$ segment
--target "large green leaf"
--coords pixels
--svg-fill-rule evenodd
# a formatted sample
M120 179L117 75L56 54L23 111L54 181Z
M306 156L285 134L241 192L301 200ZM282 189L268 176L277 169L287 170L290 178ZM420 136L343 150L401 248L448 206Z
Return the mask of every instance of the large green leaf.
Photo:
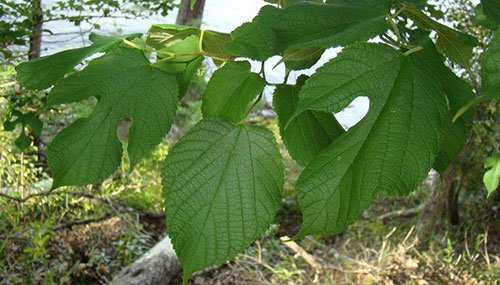
M415 54L415 58L425 65L429 74L433 74L434 78L440 80L446 94L451 114L455 114L464 106L474 100L475 96L471 87L468 83L458 77L448 68L443 64L444 60L438 52L430 40L423 43L424 50ZM466 142L468 132L472 123L474 113L474 109L469 109L446 130L445 137L440 151L433 166L434 169L441 173L445 171L449 164L457 158Z
M264 128L256 126L234 125L222 118L213 117L204 119L185 135L169 153L164 163L163 180L168 232L184 270L184 284L194 272L230 259L240 252L266 231L272 222L279 207L284 178L279 150L272 132Z
M48 105L75 102L94 95L98 99L98 103L91 115L86 118L80 119L59 133L51 143L48 150L48 163L52 170L54 179L53 188L65 185L82 185L99 182L114 172L120 164L122 153L122 147L117 135L117 126L121 119L130 118L133 122L129 136L128 151L132 167L156 145L160 143L170 128L175 111L178 97L178 89L175 77L152 67L142 52L131 48L119 47L104 56L93 61L84 69L58 82L49 95Z
M482 68L481 72L482 84L482 91L481 95L486 97L490 99L500 99L500 32L496 31L491 42L488 47L484 54L481 66Z
M436 45L439 50L453 61L463 66L469 66L473 53L473 49L477 44L477 39L474 37L462 32L453 29L434 20L425 14L418 8L414 6L407 6L404 10L407 15L418 25L423 29L434 30L437 34L437 40Z
M482 4L480 4L476 6L475 11L474 23L478 25L480 25L488 29L492 30L496 30L498 25L496 21L492 20L491 18L486 15Z
M204 116L222 116L227 118L234 122L238 122L245 118L250 104L255 97L262 92L266 84L265 80L257 74L250 71L251 67L249 62L242 61L240 62L229 62L221 68L215 71L207 85L206 89L202 97L202 111Z
M300 90L300 86L284 85L280 85L276 87L273 99L273 105L278 115L279 125L281 136L290 154L295 160L303 165L307 165L317 154L327 147L337 138L345 131L336 120L332 113L327 113L315 111L306 111L294 118L285 130L285 126L295 111L299 99L298 96Z
M377 192L382 191L392 194L402 195L407 194L419 185L427 175L441 147L445 132L451 123L451 119L444 91L438 79L434 78L420 58L405 55L385 45L369 44L357 44L347 48L337 57L319 69L306 83L299 95L299 102L296 114L309 110L328 112L338 112L347 106L354 99L359 96L368 96L370 101L370 110L362 121L336 140L307 166L297 182L298 198L304 217L303 225L298 237L310 234L333 234L342 231L362 213Z
M17 78L21 86L30 89L44 89L53 85L71 71L86 58L98 52L107 52L122 42L124 38L131 38L141 36L137 34L119 38L102 36L95 34L91 34L90 38L93 44L89 46L75 49L68 50L31 61L22 63L17 68Z
M366 40L379 34L387 29L386 18L389 13L389 5L387 0L362 0L360 1L343 2L328 4L319 4L310 2L293 5L284 9L280 9L273 6L264 6L259 13L260 24L271 29L276 34L277 42L277 50L282 51L289 48L294 49L301 48L320 47L325 48L345 45L357 41Z
M495 23L500 24L500 1L498 0L481 0L482 8L485 15L487 17L491 20L497 22Z

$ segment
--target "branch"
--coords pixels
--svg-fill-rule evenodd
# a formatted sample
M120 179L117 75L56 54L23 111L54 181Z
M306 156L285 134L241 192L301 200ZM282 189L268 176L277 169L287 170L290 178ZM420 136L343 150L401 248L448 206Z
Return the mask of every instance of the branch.
M2 197L18 203L23 203L33 198L43 196L47 196L50 194L54 194L61 193L60 191L56 191L54 192L55 189L51 189L51 190L31 194L23 198L20 198L8 195L4 193L0 192L0 197Z
M377 219L382 221L394 218L403 217L410 217L416 215L422 211L425 207L427 203L422 203L417 207L409 209L403 209L395 211L390 212L382 215L377 218Z
M72 221L65 223L59 224L48 228L49 230L54 231L58 231L58 230L71 228L74 226L81 225L85 225L89 224L104 221L114 216L110 214L105 214L105 215L101 217L93 218L82 220L78 220Z

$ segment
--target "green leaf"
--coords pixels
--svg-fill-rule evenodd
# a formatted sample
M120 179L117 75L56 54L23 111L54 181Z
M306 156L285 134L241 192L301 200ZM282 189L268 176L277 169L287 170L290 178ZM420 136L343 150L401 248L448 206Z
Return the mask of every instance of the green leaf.
M495 23L500 24L500 1L496 0L481 0L483 11L486 17L487 17L491 20L497 22Z
M136 34L118 38L103 36L95 34L91 34L89 38L93 41L93 44L87 47L80 48L63 51L58 53L31 61L22 63L16 68L17 72L17 78L21 86L30 89L36 89L38 90L47 88L53 85L71 71L86 58L98 52L106 52L118 45L126 38L133 38L141 35Z
M215 62L220 64L219 60L226 61L234 58L235 56L227 51L224 47L226 43L231 42L231 36L226 33L221 33L207 30L204 33L202 45L203 51L208 55L214 58L217 61Z
M198 0L190 0L190 6L191 12L193 10L195 5L197 1Z
M490 157L487 158L484 163L484 168L487 169L483 177L483 181L487 190L488 194L488 197L497 189L499 185L500 175L500 155L497 154L497 155Z
M169 60L155 63L156 67L168 73L175 74L178 82L180 97L183 97L187 91L192 80L198 69L200 68L203 61L203 56L197 55L189 55L187 56L178 56ZM182 40L178 40L163 48L161 52L176 53L180 53L195 54L200 52L199 47L199 37L195 35L189 35ZM166 56L158 56L159 60L164 60Z
M20 135L15 141L15 145L22 151L26 150L30 146L32 142L30 138L25 134L24 130L23 129Z
M321 57L325 49L321 48L305 48L303 49L288 49L284 51L282 60L280 62L284 62L287 69L294 70L299 70L311 68Z
M180 97L183 97L186 93L187 92L191 82L195 76L198 70L201 66L203 62L203 57L200 56L195 59L187 64L182 72L177 74L176 75L179 86L179 91Z
M447 97L449 107L452 115L457 113L463 106L474 100L475 96L471 86L466 82L458 77L448 68L443 64L444 60L429 39L423 43L424 50L415 54L414 57L427 67L427 72L440 81ZM451 162L457 158L466 142L468 133L474 116L474 110L470 109L451 125L446 131L442 147L434 163L433 168L442 174Z
M481 69L482 87L482 96L493 99L500 100L500 32L496 31L487 49L483 55L483 59L481 63L482 71Z
M476 6L475 11L475 15L474 22L478 25L480 25L488 29L492 30L496 30L498 25L495 21L486 16L484 12L483 8L484 7L480 4Z
M10 116L15 115L13 116L17 117L14 121L6 120L4 123L4 130L7 131L13 131L15 128L17 124L21 124L24 131L25 126L29 126L33 134L37 136L40 136L42 132L43 127L43 123L41 122L39 118L36 117L36 113L31 112L25 113L16 112L15 114L10 114Z
M155 24L149 29L147 39L147 44L159 50L169 46L177 41L181 41L190 36L196 35L197 36L200 34L198 29L186 26L169 24Z
M184 71L189 63L193 61L197 58L202 57L196 54L200 52L198 43L199 41L199 37L195 35L186 37L185 39L176 42L162 49L161 52L175 54L190 54L188 55L181 55L173 57L159 53L158 57L162 62L155 63L155 66L164 71L168 73L180 73ZM170 58L169 61L165 59Z
M377 192L384 191L390 194L404 195L416 188L426 177L441 147L445 132L451 121L445 94L440 82L427 71L427 66L414 56L406 56L385 45L371 44L356 44L345 49L339 56L323 66L306 82L299 95L299 102L296 114L309 110L328 112L339 112L358 96L367 96L371 102L368 114L356 125L336 140L307 166L297 182L298 198L304 217L304 223L298 237L310 234L332 234L340 232L356 219L369 204Z
M226 61L235 57L224 49L224 44L232 40L229 34L207 30L203 32L202 49L201 51L199 40L202 33L201 30L191 27L176 25L164 24L162 25L155 25L149 29L147 43L157 49L165 51L165 47L168 52L168 47L179 43L179 41L185 41L189 38L196 37L198 42L195 45L197 53L203 51L209 56L216 58L216 59Z
M389 5L387 0L362 0L360 1L343 2L328 4L320 4L308 2L290 6L284 9L280 9L273 6L264 6L259 13L259 18L260 24L271 29L276 34L277 42L277 48L280 52L286 49L310 48L312 47L321 48L326 48L346 45L356 41L367 40L383 32L387 29L386 18L389 13Z
M309 2L297 3L282 9L272 6L264 6L252 22L244 24L231 33L233 41L226 44L226 49L238 56L246 57L256 60L263 61L274 55L285 53L285 58L292 65L298 61L296 57L301 56L304 62L304 49L311 48L317 48L312 56L306 58L306 64L302 63L293 69L307 68L301 66L313 63L317 52L322 48L341 46L360 40L366 40L379 34L387 29L386 18L389 13L388 0L363 0L361 1L343 2L328 4Z
M473 49L478 43L476 38L462 32L453 29L436 21L424 14L421 10L414 6L407 6L403 11L423 29L434 30L437 34L437 40L436 45L439 51L447 56L453 61L463 66L470 66L470 62L473 55Z
M310 2L321 3L324 1L322 0L264 0L265 2L273 4L278 4L282 7L285 7L301 3L306 2Z
M271 131L258 126L234 125L222 118L213 117L204 119L185 135L169 153L164 163L163 176L164 192L168 231L178 257L184 269L184 285L194 272L223 262L235 256L265 232L273 221L279 206L284 181L283 168L278 147Z
M246 57L255 60L264 61L276 54L274 50L275 44L275 35L269 27L263 26L259 23L259 16L254 18L253 22L245 23L233 31L231 34L232 41L228 42L224 45L224 49L239 57Z
M93 61L84 69L58 82L49 95L48 105L75 102L94 95L98 99L98 103L91 115L86 118L80 119L58 134L48 148L48 162L53 172L54 181L53 188L65 185L82 185L100 182L115 171L121 161L122 147L117 135L117 126L121 119L128 118L133 121L129 136L128 151L132 167L156 145L162 140L170 128L175 111L178 98L178 89L175 77L152 67L142 52L131 48L119 47L104 56Z
M315 111L305 111L293 119L285 130L285 125L289 120L295 111L299 99L298 96L300 90L300 86L284 85L280 85L276 87L273 99L273 105L277 113L278 117L280 132L282 138L292 158L301 164L306 165L319 153L333 142L337 138L344 133L344 129L340 125L335 118L332 113L327 113Z
M265 80L257 74L250 71L250 63L245 61L228 62L221 68L215 71L207 85L206 89L202 97L202 112L205 117L210 116L222 116L227 118L233 122L239 122L244 119L249 109L250 104L255 97L262 92L266 84Z

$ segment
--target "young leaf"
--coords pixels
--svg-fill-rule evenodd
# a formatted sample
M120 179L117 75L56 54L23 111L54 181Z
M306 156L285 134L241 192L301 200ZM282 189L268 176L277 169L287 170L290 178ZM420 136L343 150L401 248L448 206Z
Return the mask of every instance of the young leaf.
M17 72L17 78L21 86L30 89L34 89L38 90L47 88L55 84L58 80L62 78L85 59L95 53L102 52L106 52L118 45L126 38L128 39L140 36L140 34L136 34L117 38L91 34L89 37L93 43L92 45L85 47L63 51L58 53L31 61L22 63L16 68Z
M500 175L500 155L496 155L496 156L489 157L485 160L484 165L485 169L487 169L483 177L483 181L487 190L489 196L497 189L499 185Z
M438 37L437 40L436 45L439 51L443 53L453 61L463 66L469 66L473 53L473 49L477 44L477 39L474 37L459 31L453 29L436 21L424 14L421 10L414 6L407 6L404 10L407 15L418 25L424 29L436 31Z
M199 42L202 33L201 30L194 28L185 26L166 24L153 25L148 32L148 36L147 43L157 49L162 50L173 45L179 41L183 41L190 37L197 37ZM207 30L203 32L203 36L201 48L198 42L196 46L199 52L204 51L208 55L216 58L220 60L229 60L235 56L228 52L224 48L224 44L231 40L230 34Z
M193 35L198 36L199 34L199 30L195 28L185 26L169 24L155 24L148 30L147 44L159 50L169 46L178 41L181 41L188 37Z
M198 42L199 44L199 37L195 35L186 37L185 39L176 42L162 49L161 52L176 54L189 54L187 55L180 55L173 57L168 60L156 63L155 64L158 68L168 73L180 73L184 71L189 63L195 60L196 58L201 57L198 53L200 52ZM158 57L161 61L170 57L168 55L164 56L160 52Z
M320 152L327 147L337 138L344 133L344 129L340 125L335 118L332 113L327 113L315 111L305 111L293 119L285 130L285 125L294 113L299 99L298 96L300 90L300 86L284 85L279 85L276 88L273 98L273 105L278 116L280 132L282 138L292 158L301 164L306 165Z
M482 65L481 75L482 81L482 93L481 95L491 99L500 99L500 32L496 31L491 42L488 47L483 56Z
M48 150L48 162L53 172L54 181L53 188L65 185L82 185L99 182L114 172L121 162L122 147L117 135L117 125L122 118L130 118L133 122L129 136L128 151L132 167L162 140L170 128L175 111L178 98L178 89L175 77L152 67L142 52L132 48L118 47L104 56L93 61L84 69L58 82L49 95L48 105L75 102L94 95L99 101L90 117L80 119L59 133L51 143Z
M284 179L283 169L279 150L272 132L264 128L256 126L234 125L222 118L212 117L204 119L188 132L170 152L164 162L163 177L164 192L168 231L184 271L184 285L194 272L230 259L247 247L267 230L272 222L279 207Z
M168 73L175 74L179 85L179 97L183 97L187 91L190 83L199 68L200 68L203 61L203 56L195 54L200 52L199 47L199 37L195 35L190 35L181 40L176 40L165 47L160 51L175 54L193 54L195 55L179 56L175 57L167 61L159 62L154 63L156 67ZM168 57L162 56L158 56L159 60L163 60Z
M340 232L356 219L369 204L376 193L380 191L401 195L407 194L420 184L427 175L441 147L445 131L449 127L451 120L444 92L439 80L427 72L427 67L413 56L406 56L385 45L369 44L357 44L347 48L337 57L319 69L306 83L299 95L299 102L296 114L309 110L328 112L338 112L347 106L354 99L359 96L368 96L370 100L370 110L362 121L336 140L307 166L297 182L298 198L304 217L303 225L298 237L310 234L332 234Z
M215 71L207 85L206 89L202 97L202 112L205 117L210 116L222 116L227 118L233 122L238 122L245 118L250 104L255 97L262 92L266 84L265 80L257 74L250 71L250 63L245 61L239 62L229 62L221 68Z

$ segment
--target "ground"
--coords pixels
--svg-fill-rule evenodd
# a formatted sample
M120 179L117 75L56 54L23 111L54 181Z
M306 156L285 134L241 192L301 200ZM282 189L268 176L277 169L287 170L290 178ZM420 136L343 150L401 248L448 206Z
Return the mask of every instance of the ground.
M191 280L191 284L448 284L492 284L500 278L500 229L498 219L498 207L491 206L495 198L486 199L484 193L472 190L461 193L463 226L443 232L431 238L431 247L423 248L416 237L415 228L419 215L397 216L381 219L382 215L393 211L418 207L425 200L429 190L425 184L407 197L395 197L379 196L361 219L339 235L327 237L313 236L294 242L286 242L283 236L293 236L300 226L301 217L293 187L301 168L292 161L282 145L282 154L285 159L286 182L282 206L275 223L265 235L232 261L197 274ZM119 270L143 254L166 234L161 194L160 170L162 159L176 139L172 136L129 174L125 161L121 170L101 185L58 190L46 196L34 197L22 203L0 198L0 214L5 222L0 227L0 268L1 284L105 284ZM13 181L10 185L23 190L44 187L42 183L29 183L48 178L32 171L35 155L20 154L11 149L13 158L8 169L2 171L13 171L25 178L23 183ZM263 120L257 117L252 123L266 124L276 131L275 120Z

